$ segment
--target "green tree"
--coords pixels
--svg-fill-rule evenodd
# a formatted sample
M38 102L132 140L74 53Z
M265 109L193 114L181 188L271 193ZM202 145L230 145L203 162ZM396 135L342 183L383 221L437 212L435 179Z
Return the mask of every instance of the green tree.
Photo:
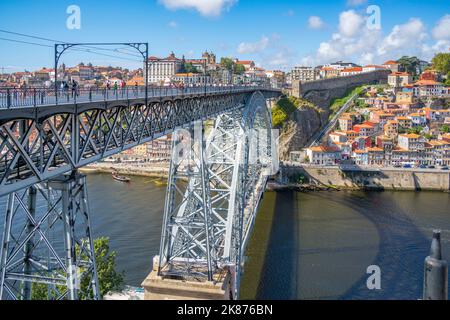
M221 61L220 63L222 67L228 69L226 70L232 71L233 69L234 61L230 58L223 57L222 59L221 57Z
M408 132L408 129L402 126L399 126L398 133L400 134L404 134Z
M446 79L444 83L446 86L450 86L450 71L449 71L446 76Z
M401 70L402 70L411 74L414 76L418 75L417 74L417 67L419 66L420 62L420 60L416 57L415 56L413 57L404 56L397 61L399 63Z
M234 73L240 75L244 73L245 73L245 67L243 65L235 64L234 65Z
M423 127L419 126L418 126L408 129L408 133L411 134L419 134L423 131Z
M450 131L450 127L447 125L443 125L440 129L441 132L445 133L449 133Z
M185 63L184 66L183 71L186 73L199 73L198 69L191 63Z
M110 291L119 290L123 287L124 283L124 271L120 272L116 271L116 256L118 254L114 251L110 251L109 238L103 237L98 239L94 240L94 250L97 268L97 271L99 283L100 295L103 296ZM88 288L88 279L85 279L81 284L81 293L86 292L86 288Z
M448 75L450 72L450 53L437 53L432 60L433 68L443 74L447 74L447 80L449 79Z
M116 272L116 252L114 251L110 252L109 239L105 237L94 240L94 251L96 262L100 295L103 296L110 291L119 290L124 286L124 272ZM52 297L56 297L57 291L53 289L48 289L47 285L43 284L33 284L32 289L32 300L47 300L49 296ZM82 300L90 299L89 292L89 279L85 277L85 278L81 280L79 294L79 298ZM81 253L78 246L76 249L77 254ZM62 292L65 288L58 288L58 291ZM82 256L82 260L87 258Z

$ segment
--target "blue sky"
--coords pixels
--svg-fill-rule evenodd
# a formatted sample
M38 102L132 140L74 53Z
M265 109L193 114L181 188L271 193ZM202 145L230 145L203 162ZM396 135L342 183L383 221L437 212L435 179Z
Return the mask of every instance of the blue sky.
M165 56L172 50L179 56L197 57L205 50L212 50L219 56L230 56L242 59L252 59L265 68L286 70L291 66L300 64L311 65L341 60L351 60L360 64L378 63L412 54L429 60L436 51L448 51L450 47L450 0L409 1L397 0L366 1L362 0L307 1L277 0L118 0L101 1L75 0L30 0L14 1L0 0L0 29L69 42L131 42L135 41L150 42L150 55ZM52 66L53 62L53 52L51 48L14 43L0 39L0 73L3 66L6 72ZM82 61L96 64L128 66L134 68L139 67L142 63L117 58L100 56L90 53L73 51L64 56L63 62L73 64ZM70 5L77 5L81 11L81 30L70 30L65 26L69 15L65 12ZM369 16L366 12L368 5L378 5L381 16L380 29L368 29L366 20ZM0 32L0 38L52 44L53 43ZM128 55L122 56L128 58L135 59Z

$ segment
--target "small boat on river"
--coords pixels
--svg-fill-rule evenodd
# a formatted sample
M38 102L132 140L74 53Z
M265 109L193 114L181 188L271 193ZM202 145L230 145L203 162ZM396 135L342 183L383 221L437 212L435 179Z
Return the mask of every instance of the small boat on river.
M119 172L112 172L112 175L113 179L118 180L116 181L128 183L132 180L131 179L125 176L122 176L117 173Z

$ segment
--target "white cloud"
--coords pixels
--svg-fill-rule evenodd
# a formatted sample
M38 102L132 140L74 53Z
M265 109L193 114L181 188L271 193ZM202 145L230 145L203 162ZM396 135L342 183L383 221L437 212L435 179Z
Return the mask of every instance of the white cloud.
M396 25L384 35L382 30L370 30L366 25L364 17L352 10L341 12L338 27L339 31L332 34L329 40L321 42L316 51L302 58L300 62L305 65L315 65L333 62L337 60L343 60L355 62L363 65L375 63L380 64L387 60L396 59L404 55L416 56L422 59L429 60L438 52L447 51L450 46L450 15L446 15L439 20L432 32L435 42L430 36L425 26L421 20L417 18L412 18L402 24Z
M263 58L264 62L264 65L268 65L272 68L278 69L279 68L284 68L290 65L292 62L294 54L289 48L283 46L278 48L277 47L276 51L267 56Z
M446 14L448 15L443 16L438 22L432 32L433 36L436 40L446 40L444 39L450 40L450 15Z
M384 55L388 53L413 51L419 49L423 46L422 42L426 39L427 35L425 31L425 27L421 20L416 18L411 18L407 23L400 25L395 25L391 32L388 36L384 38L378 49L378 55Z
M324 25L324 24L321 18L317 16L310 16L308 20L308 25L310 29L321 29Z
M178 26L177 22L173 21L172 21L168 23L168 26L171 28L176 28Z
M204 16L219 16L223 10L227 10L237 2L237 0L160 0L158 1L167 8L172 10L183 9L193 9L197 11Z
M365 21L363 17L359 15L353 10L348 10L350 11L345 11L340 14L339 21L339 30L342 35L347 37L351 37L357 33L361 31L360 30Z
M247 54L258 53L262 51L268 47L270 40L268 37L264 36L259 41L251 43L247 42L243 42L239 44L237 51L240 54Z

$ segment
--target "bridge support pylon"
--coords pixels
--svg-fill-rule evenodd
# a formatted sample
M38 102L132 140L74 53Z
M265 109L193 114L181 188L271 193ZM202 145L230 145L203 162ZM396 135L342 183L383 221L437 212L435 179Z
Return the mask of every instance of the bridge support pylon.
M190 130L178 131L173 136L172 157L165 206L160 251L154 262L153 271L142 284L145 289L145 299L160 299L166 297L173 299L238 299L245 250L268 179L274 169L274 142L270 116L265 97L260 93L254 93L241 108L222 113L217 116L207 138L205 138L205 125L199 121Z
M34 185L23 190L12 193L8 196L0 261L0 298L7 300L56 300L99 299L99 289L93 242L90 223L90 216L87 192L86 177L73 170L71 174L63 175L54 179Z

